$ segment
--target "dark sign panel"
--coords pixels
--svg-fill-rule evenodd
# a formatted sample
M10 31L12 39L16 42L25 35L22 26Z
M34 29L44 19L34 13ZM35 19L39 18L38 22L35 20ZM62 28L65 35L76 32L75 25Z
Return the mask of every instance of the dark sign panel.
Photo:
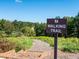
M67 20L65 19L47 19L47 27L46 32L49 33L65 33L66 32L67 24Z

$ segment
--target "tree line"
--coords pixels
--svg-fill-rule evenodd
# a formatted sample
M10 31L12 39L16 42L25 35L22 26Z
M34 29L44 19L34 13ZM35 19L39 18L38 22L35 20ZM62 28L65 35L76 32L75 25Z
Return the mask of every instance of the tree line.
M0 37L5 37L12 36L16 37L17 36L49 36L51 35L47 35L46 30L45 32L46 28L46 23L36 23L30 22L16 21L18 20L11 21L4 19L0 19ZM67 19L67 36L70 37L79 37L79 12L78 15L74 17L68 17L70 16L64 17L62 18L65 18ZM60 18L58 15L56 18ZM62 36L63 36L63 35L62 34Z

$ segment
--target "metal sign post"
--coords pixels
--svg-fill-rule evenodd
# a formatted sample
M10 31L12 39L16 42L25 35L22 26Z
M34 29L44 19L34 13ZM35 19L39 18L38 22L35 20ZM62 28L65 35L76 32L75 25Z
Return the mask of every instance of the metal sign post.
M66 34L67 29L66 31L67 27L67 20L65 19L47 19L47 24L46 33L52 34L53 32L54 36L54 59L57 59L57 48L58 36L59 32L61 34L63 34L61 33Z

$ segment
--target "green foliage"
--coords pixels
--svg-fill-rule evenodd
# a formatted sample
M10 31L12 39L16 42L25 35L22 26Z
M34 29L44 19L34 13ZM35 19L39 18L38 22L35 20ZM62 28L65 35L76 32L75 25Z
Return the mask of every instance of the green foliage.
M10 40L15 43L16 47L15 46L16 51L18 51L22 49L25 50L25 49L29 49L32 45L32 40L30 38L24 37L20 37L16 38L8 38L13 40Z
M15 49L16 51L16 52L22 49L25 50L25 49L29 49L32 45L32 40L29 38L21 37L13 38L15 37L11 37L9 38L0 38L0 49L1 49L5 52L6 51L10 51L8 50Z
M26 22L14 20L15 21L9 21L5 19L0 19L0 37L10 36L8 37L15 36L19 36L19 37L24 35L25 36L36 36L34 35L39 36L44 36L49 35L50 37L50 34L47 34L45 30L46 30L46 23L40 23ZM68 17L64 16L63 18L67 19L67 36L70 37L79 37L79 12L78 15L74 17L72 17L66 16ZM55 20L56 19L61 19L60 16L56 16ZM64 36L62 35L64 34L60 35L60 36ZM1 31L2 31L2 32L1 33ZM4 32L4 33L3 34L3 32Z
M19 31L14 31L8 36L13 37L19 37L23 36L23 33Z
M45 23L38 24L40 23L35 23L35 28L36 36L41 36L45 35L45 31L46 25Z
M0 31L0 37L6 37L8 35L4 32L6 31Z
M4 30L7 35L11 34L11 33L14 29L14 25L9 21L7 21L3 19L0 21L1 29L3 32Z
M33 40L31 39L36 39L41 40L48 43L48 45L49 43L51 47L54 47L54 38L52 37L40 36L36 36L38 37L14 37L4 38L0 38L0 49L4 50L5 51L3 52L8 51L12 49L15 49L16 51L17 52L22 49L24 50L29 49L32 45ZM61 37L61 39L59 36L58 41L58 49L62 51L67 52L78 53L79 51L79 39L74 37L69 38L65 38Z
M74 52L79 52L79 39L77 38L65 38L67 39L63 38L65 39L60 39L59 42L58 46L59 44L59 49L63 51ZM60 42L61 42L61 43L60 44Z
M79 38L79 13L75 18L74 22L75 22L76 33L78 38Z
M31 27L23 27L21 30L24 35L27 36L35 36L35 34L34 27L29 28Z
M13 22L3 19L1 19L0 22L0 37L6 37L4 36L13 37L17 37L18 36L19 37L24 35L25 36L35 36L36 35L34 27L34 23L29 22L25 22L14 20ZM3 32L4 32L4 33L3 34Z

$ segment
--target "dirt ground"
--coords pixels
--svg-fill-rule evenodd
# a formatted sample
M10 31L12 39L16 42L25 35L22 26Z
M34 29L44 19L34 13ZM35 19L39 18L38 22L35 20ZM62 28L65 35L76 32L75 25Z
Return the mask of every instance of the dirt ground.
M43 42L39 40L34 40L34 42L32 48L27 51L28 50L24 51L22 50L16 53L15 50L12 50L4 53L0 53L0 57L2 58L11 59L54 59L54 51L50 46L48 43ZM58 50L58 59L79 59L79 53L75 53L77 54L73 53L68 53L62 52Z

